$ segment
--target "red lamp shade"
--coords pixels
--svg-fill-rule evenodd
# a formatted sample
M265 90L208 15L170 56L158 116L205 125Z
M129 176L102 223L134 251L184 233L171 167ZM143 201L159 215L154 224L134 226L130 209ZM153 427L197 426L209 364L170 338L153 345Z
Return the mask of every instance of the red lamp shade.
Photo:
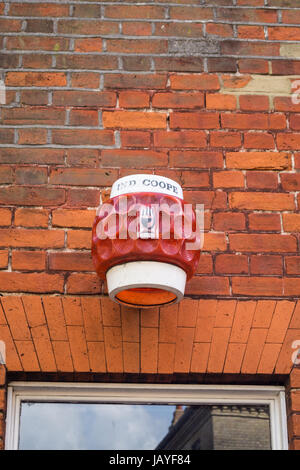
M137 307L151 307L180 301L184 294L186 280L192 277L198 265L200 254L200 235L197 231L196 215L192 208L183 201L182 188L174 181L158 175L129 175L116 181L112 187L110 199L99 207L93 226L92 237L92 256L96 270L100 278L107 281L109 295L116 302Z

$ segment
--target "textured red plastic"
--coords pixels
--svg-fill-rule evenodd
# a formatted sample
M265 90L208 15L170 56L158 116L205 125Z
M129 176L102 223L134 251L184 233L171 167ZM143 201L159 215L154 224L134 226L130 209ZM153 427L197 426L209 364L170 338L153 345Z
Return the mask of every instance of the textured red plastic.
M176 197L163 194L146 192L148 193L137 193L117 196L106 201L106 210L102 212L101 216L97 215L93 224L92 237L92 257L96 271L101 279L105 280L106 273L111 267L133 261L157 261L177 265L185 271L189 280L197 269L200 256L200 250L193 250L187 249L187 243L195 242L200 235L196 233L196 217L194 211L190 211L192 234L189 238L185 237L183 226L183 218L187 219L186 212L184 216L184 201ZM128 235L126 239L120 239L121 222L121 215L122 200L126 196L127 211L122 215L127 216L128 226L133 219L131 215L133 209L141 205L146 206L159 205L160 209L159 216L159 239L132 239ZM163 238L163 207L167 210L167 206L175 208L175 214L171 210L170 223L170 234L169 238ZM104 239L99 238L97 234L97 227L100 221L105 228L110 220L110 235L115 232L115 238L108 237ZM182 224L176 222L177 217ZM113 212L117 215L112 216Z

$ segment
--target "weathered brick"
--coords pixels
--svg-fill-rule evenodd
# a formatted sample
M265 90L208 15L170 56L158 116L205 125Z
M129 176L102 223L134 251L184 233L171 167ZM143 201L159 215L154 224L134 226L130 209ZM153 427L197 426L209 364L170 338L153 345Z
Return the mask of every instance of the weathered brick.
M162 113L148 112L121 111L116 111L112 112L107 111L103 113L103 123L104 127L111 128L143 129L161 129L166 128L166 121L167 115Z
M52 171L50 175L50 184L59 185L86 186L107 186L112 184L117 177L117 172L114 170L92 169L83 169L68 168L64 169L57 169Z
M257 192L250 192L246 193L240 192L234 192L229 195L229 204L231 208L235 209L258 210L271 210L275 211L286 210L294 210L295 204L292 194L277 193Z

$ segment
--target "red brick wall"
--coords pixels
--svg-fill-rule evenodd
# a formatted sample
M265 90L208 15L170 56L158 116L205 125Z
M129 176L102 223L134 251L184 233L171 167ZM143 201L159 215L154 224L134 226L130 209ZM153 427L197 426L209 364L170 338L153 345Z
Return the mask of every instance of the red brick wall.
M0 77L6 86L6 102L0 109L0 283L3 293L100 295L106 293L94 271L90 256L91 228L101 189L110 186L117 177L136 172L152 172L169 176L183 185L186 201L205 204L205 244L197 274L187 286L186 296L217 298L279 299L296 300L300 293L299 217L300 191L300 106L291 96L299 87L300 71L300 9L294 0L175 0L171 3L160 0L145 0L141 6L132 1L71 1L49 2L35 1L0 3ZM17 341L31 341L32 329L17 333ZM9 335L8 320L0 312L1 329ZM276 319L287 332L286 315ZM284 343L290 355L289 344L282 339L276 350L278 355ZM137 359L133 352L127 357L134 365ZM298 422L294 407L291 422ZM291 432L300 437L293 424ZM293 316L294 326L300 324Z

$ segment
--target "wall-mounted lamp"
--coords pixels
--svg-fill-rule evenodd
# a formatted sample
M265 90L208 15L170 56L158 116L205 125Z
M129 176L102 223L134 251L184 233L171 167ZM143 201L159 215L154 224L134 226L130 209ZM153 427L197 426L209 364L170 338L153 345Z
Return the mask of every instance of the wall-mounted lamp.
M118 179L113 185L109 199L100 205L94 222L92 236L92 256L96 270L101 279L106 280L110 298L118 303L140 308L169 304L180 301L184 295L186 281L192 277L199 262L201 243L201 236L195 212L190 204L184 203L182 188L177 182L163 176L144 174L137 174Z

